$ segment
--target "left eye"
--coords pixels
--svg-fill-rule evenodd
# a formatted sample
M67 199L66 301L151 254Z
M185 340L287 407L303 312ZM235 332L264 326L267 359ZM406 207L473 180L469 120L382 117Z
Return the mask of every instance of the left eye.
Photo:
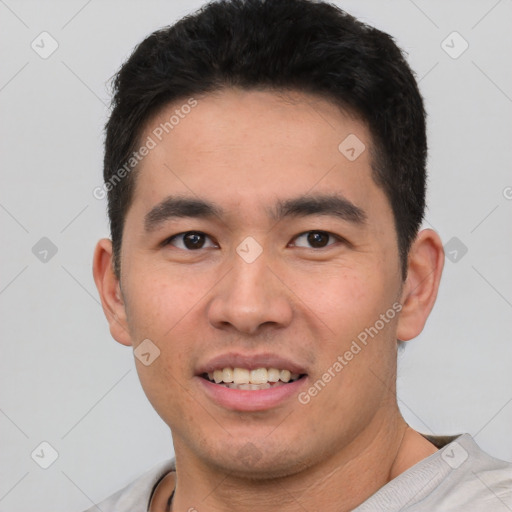
M310 231L297 236L294 240L294 245L301 247L314 248L322 248L331 245L338 240L338 237L328 232L322 231Z
M194 231L190 231L178 234L177 234L169 238L165 243L167 245L172 245L180 249L189 250L195 250L202 249L206 247L217 247L215 243L205 233ZM209 241L209 244L206 243Z

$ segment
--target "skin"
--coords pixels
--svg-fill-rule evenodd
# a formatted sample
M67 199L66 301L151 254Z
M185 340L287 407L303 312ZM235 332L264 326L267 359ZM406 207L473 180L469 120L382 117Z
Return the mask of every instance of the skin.
M112 245L109 239L99 240L94 256L93 273L112 335L120 344L136 346L148 338L160 349L160 356L148 367L135 360L142 386L155 409L172 430L178 478L170 475L158 488L151 510L165 511L168 495L176 488L172 510L225 511L295 510L350 511L397 475L436 451L435 447L406 424L396 405L397 339L408 340L420 334L436 299L444 258L441 241L433 230L420 231L409 254L407 280L402 280L394 220L388 199L371 177L370 136L366 125L323 99L311 95L230 89L200 97L197 106L139 163L135 193L125 221L121 255L121 280L112 272ZM403 309L305 406L294 396L278 406L259 412L240 412L221 407L206 396L195 375L198 366L219 354L234 350L245 353L273 352L304 364L308 375L299 391L307 391L350 347L353 340L398 301ZM328 215L315 215L271 220L266 211L278 201L306 194L340 194L366 212L366 222L359 224ZM171 218L149 233L144 231L144 216L170 194L205 199L222 207L226 214L211 219ZM349 161L337 148L349 134L356 134L367 148L355 161ZM182 238L162 246L170 236L192 230L206 233L205 248L186 250ZM264 251L253 263L246 263L235 250L248 235L256 239ZM155 126L167 120L181 103L166 106L148 123L140 140L145 140ZM326 247L313 248L302 233L317 230L335 234ZM259 455L250 459L243 456L249 447Z

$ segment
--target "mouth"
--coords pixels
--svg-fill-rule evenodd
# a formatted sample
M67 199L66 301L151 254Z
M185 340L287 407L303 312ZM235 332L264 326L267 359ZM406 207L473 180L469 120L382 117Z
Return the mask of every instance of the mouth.
M210 382L226 388L248 391L256 391L274 388L298 381L306 376L306 374L292 373L289 369L269 368L264 367L253 369L234 367L224 367L208 372L204 372L201 377Z
M274 354L268 353L251 354L236 352L222 354L197 368L195 375L200 388L211 401L222 408L234 411L246 412L267 411L289 404L294 404L293 399L307 385L308 377L306 366L291 359Z

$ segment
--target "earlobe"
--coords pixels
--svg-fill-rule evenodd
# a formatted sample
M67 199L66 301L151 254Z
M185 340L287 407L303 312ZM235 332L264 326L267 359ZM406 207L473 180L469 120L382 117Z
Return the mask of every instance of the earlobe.
M397 339L407 341L419 335L423 329L427 319L434 305L437 296L444 263L444 252L441 240L435 231L426 228L418 234L409 252L408 265L408 275L403 287L401 301L403 307L399 318L397 330Z
M126 311L124 301L120 287L120 283L113 270L112 259L112 242L108 239L100 239L97 244L94 252L93 263L93 275L100 297L103 310L109 324L111 334L114 339L120 343L128 346L132 344L128 330L126 318Z

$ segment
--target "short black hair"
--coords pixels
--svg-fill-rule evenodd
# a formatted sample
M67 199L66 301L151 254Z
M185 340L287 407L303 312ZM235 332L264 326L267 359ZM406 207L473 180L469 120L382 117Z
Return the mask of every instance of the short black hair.
M126 163L132 161L147 121L169 103L231 87L303 92L321 96L360 118L367 124L372 138L372 177L387 195L393 212L403 275L405 280L409 249L417 234L424 215L425 201L427 144L423 101L412 71L391 36L359 21L333 4L312 0L215 0L170 26L154 32L139 44L114 77L112 111L106 125L104 178L108 193L108 209L114 257L113 270L120 279L120 256L125 217L133 197L136 173L127 171Z

